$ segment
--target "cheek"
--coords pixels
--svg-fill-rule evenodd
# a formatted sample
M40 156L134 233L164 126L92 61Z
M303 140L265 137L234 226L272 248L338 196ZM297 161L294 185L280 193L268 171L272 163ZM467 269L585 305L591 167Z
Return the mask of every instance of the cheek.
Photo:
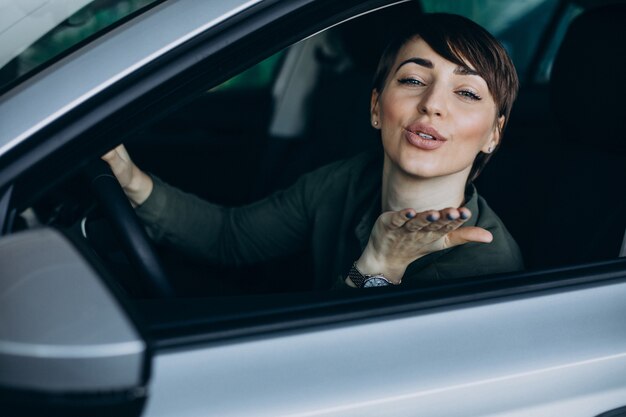
M380 107L379 106L381 127L380 131L384 146L387 149L392 149L399 145L397 140L398 130L398 126L402 126L404 123L404 118L407 113L407 103L400 95L391 93L381 96Z
M395 90L391 88L385 90L380 98L380 108L381 116L383 120L395 121L401 119L402 115L407 113L410 109L412 105L405 95L400 94L394 91Z
M456 131L457 135L457 139L461 139L469 145L469 143L479 148L489 140L493 132L494 126L494 120L488 112L484 111L482 112L476 112L466 113L463 117L457 118L458 122Z

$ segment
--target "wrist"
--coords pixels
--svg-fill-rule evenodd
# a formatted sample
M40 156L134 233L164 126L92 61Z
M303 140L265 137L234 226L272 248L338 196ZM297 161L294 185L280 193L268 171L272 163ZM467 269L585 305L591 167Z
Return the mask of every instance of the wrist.
M153 188L153 182L150 176L145 173L135 166L133 169L133 175L131 176L131 180L123 189L125 193L134 206L142 205L147 199L151 193Z
M405 265L390 265L383 259L379 259L371 254L367 253L367 247L361 256L355 263L356 268L362 273L368 275L382 275L394 284L399 284L401 281L407 266Z

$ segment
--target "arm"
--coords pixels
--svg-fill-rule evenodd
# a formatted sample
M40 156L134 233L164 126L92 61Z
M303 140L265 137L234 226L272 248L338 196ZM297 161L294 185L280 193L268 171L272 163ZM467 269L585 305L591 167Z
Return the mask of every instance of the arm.
M306 243L309 226L306 193L302 183L259 202L244 207L228 208L213 204L168 185L156 178L152 178L134 165L124 148L120 146L103 157L110 165L129 199L136 207L136 212L146 225L150 236L157 241L174 247L190 255L216 263L228 265L239 265L259 262L296 251Z

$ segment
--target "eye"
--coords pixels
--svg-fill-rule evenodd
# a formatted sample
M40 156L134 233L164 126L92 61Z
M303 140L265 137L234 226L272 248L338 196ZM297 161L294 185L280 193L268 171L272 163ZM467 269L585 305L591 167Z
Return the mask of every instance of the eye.
M423 82L416 78L406 77L408 78L402 78L398 80L399 83L404 85L415 86L426 86Z
M482 99L479 95L470 90L461 90L456 93L463 97L467 98L474 101L478 101Z

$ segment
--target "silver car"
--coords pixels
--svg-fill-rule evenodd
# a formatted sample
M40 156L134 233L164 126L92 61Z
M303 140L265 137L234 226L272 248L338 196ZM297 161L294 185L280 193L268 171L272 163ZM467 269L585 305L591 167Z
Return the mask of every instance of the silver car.
M624 36L626 16L624 1L490 0L423 0L419 2L332 0L61 0L0 0L0 411L1 416L291 416L566 417L626 416L626 268L624 236L626 221ZM287 185L304 172L373 145L372 132L355 127L367 114L371 68L398 18L438 11L462 14L478 21L503 42L517 66L523 84L502 149L479 178L478 186L520 244L528 268L521 272L426 283L417 289L385 288L354 291L322 291L311 281L307 252L242 269L210 265L152 244L112 176L101 165L99 156L123 141L139 164L167 181L211 201L229 205L246 204Z

